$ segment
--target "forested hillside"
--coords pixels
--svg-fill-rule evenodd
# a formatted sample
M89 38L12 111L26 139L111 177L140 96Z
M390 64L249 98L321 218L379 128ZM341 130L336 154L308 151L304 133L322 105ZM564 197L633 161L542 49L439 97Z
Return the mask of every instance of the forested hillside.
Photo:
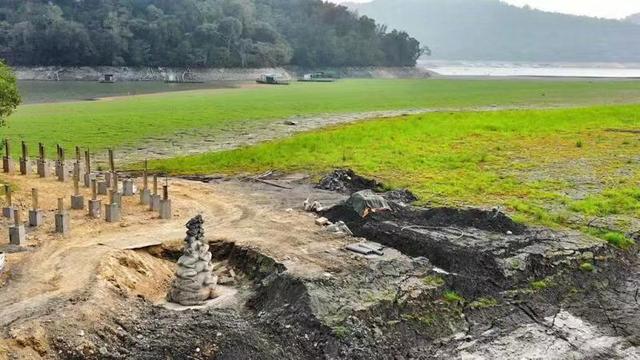
M640 26L630 22L566 15L512 6L497 0L375 0L370 3L350 5L360 13L372 17L378 22L406 31L427 44L432 51L432 58L454 60L546 61L589 62L640 62Z
M13 65L69 65L247 67L273 66L289 64L304 66L413 66L420 53L420 44L404 32L388 31L369 18L357 16L343 7L316 0L15 0L0 0L0 56Z

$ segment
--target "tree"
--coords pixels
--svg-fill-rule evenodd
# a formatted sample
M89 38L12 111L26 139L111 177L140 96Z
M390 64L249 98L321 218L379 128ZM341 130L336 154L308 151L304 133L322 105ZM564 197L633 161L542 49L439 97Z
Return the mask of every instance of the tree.
M17 81L12 69L5 65L3 61L0 61L0 126L4 126L6 122L6 118L12 113L21 102L21 98L17 88Z
M9 65L113 66L252 67L294 65L313 67L344 66L411 65L420 53L419 43L402 33L392 34L369 18L361 17L344 7L319 0L18 0L0 0L0 58L5 58Z

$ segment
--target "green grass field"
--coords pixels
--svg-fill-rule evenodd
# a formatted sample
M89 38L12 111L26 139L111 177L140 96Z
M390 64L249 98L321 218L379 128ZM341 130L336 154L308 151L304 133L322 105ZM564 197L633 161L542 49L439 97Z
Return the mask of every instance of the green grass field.
M617 105L574 109L526 110L487 112L437 113L361 122L303 134L290 138L233 151L200 155L153 162L152 168L173 173L217 173L234 174L248 172L259 173L267 170L300 171L321 174L337 167L347 167L384 182L391 187L407 187L416 193L423 203L435 205L501 206L523 221L540 223L551 226L566 225L581 227L595 218L622 215L626 218L609 226L614 229L624 229L630 219L640 216L639 166L640 136L634 130L640 126L640 105Z
M232 89L200 90L108 99L101 101L23 105L9 118L7 127L0 129L0 135L16 141L27 140L33 154L39 142L44 142L52 154L57 142L68 148L78 145L97 151L110 147L135 146L150 138L167 137L184 130L203 129L207 131L225 133L241 122L245 130L293 116L307 116L328 113L342 113L398 109L437 108L468 108L484 106L551 106L620 103L630 103L640 98L640 82L631 81L543 80L472 80L420 79L416 80L344 80L334 83L323 84L295 83L290 86Z

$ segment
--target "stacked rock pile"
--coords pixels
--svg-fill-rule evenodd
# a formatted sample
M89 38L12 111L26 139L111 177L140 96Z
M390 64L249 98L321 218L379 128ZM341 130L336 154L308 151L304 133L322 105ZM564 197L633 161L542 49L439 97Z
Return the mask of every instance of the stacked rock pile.
M209 251L209 245L203 242L204 237L203 220L201 216L197 215L186 224L187 229L183 254L179 259L177 264L176 277L173 282L171 289L167 297L168 301L187 306L202 305L206 300L216 297L214 292L217 282L217 277L212 274L213 267L211 263L211 259L212 255Z

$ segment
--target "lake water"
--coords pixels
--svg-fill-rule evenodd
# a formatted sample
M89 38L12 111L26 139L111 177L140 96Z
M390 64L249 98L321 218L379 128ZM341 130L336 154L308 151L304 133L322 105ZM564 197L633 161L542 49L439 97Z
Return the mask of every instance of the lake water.
M23 103L29 104L38 103L83 100L93 100L104 97L134 95L173 91L179 91L201 89L230 88L238 87L241 83L232 81L221 81L202 83L168 83L157 81L140 81L124 82L126 81L105 84L92 81L18 81L18 86L23 98Z
M418 65L445 76L502 77L553 77L555 78L566 77L599 78L640 78L640 64L582 64L550 63L546 64L532 63L481 62L457 62L435 61L421 60Z

